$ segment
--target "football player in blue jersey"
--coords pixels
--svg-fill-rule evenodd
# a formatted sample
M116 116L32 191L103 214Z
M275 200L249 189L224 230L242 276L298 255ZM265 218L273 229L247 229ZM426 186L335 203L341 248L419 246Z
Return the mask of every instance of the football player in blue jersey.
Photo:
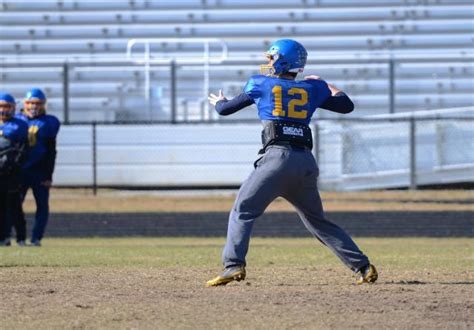
M22 112L16 116L28 124L28 133L29 147L28 158L23 166L22 177L22 197L24 201L28 188L32 188L36 204L35 222L32 230L31 243L34 246L41 246L41 240L43 237L48 220L49 214L49 192L52 182L52 176L54 171L56 156L56 139L60 126L59 120L53 115L46 114L45 106L47 100L43 91L37 88L33 88L27 92L24 101L24 107ZM16 221L18 239L26 238L24 214Z
M18 217L21 210L20 187L20 173L21 165L25 158L27 148L28 128L27 124L20 120L14 117L16 104L15 100L10 94L4 93L0 93L0 246L7 246L11 244L9 239L12 221ZM18 245L24 245L22 241Z
M287 200L294 206L307 229L320 241L335 253L345 265L357 274L356 284L371 283L377 281L378 273L367 257L344 230L326 219L317 186L319 170L312 153L312 133L308 125L315 110L321 108L340 113L350 113L354 107L352 102L346 94L317 76L309 76L302 80L296 80L297 73L303 72L307 58L307 50L299 43L290 39L283 39L274 42L265 54L269 62L260 69L266 74L251 76L242 93L231 100L227 100L221 90L218 95L210 94L209 101L220 115L229 115L252 104L256 104L259 117L263 123L261 156L255 163L254 170L240 188L229 217L227 241L223 251L222 259L225 269L220 275L206 283L208 287L224 285L235 280L240 281L245 279L246 256L253 224L273 200L281 196Z

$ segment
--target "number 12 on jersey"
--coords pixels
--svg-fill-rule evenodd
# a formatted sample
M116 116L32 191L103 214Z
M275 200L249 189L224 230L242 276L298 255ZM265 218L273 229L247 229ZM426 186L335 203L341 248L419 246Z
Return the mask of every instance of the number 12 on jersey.
M289 101L287 106L288 112L288 117L298 119L307 119L307 110L296 110L295 107L298 106L305 106L308 101L308 95L305 89L299 88L292 88L288 90L288 96L296 96L299 98L293 98ZM283 97L282 92L283 94L282 86L276 85L272 88L272 92L274 96L274 101L275 107L272 112L272 116L286 117L286 112L283 108L283 103L282 105Z

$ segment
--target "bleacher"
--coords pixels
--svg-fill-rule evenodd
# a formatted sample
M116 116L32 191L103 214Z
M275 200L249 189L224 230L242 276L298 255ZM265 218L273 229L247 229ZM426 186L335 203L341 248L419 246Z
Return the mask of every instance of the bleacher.
M221 38L228 45L228 59L222 63L210 65L210 90L215 91L223 87L229 97L238 94L249 76L258 73L258 65L264 61L262 54L273 40L283 37L293 38L302 42L309 50L309 61L306 72L318 74L348 92L355 101L357 111L349 116L358 116L387 113L390 106L389 84L390 76L389 60L394 60L395 88L394 103L397 112L468 106L474 105L473 30L473 6L471 0L380 0L354 1L328 0L282 1L242 0L238 1L222 0L151 1L143 0L117 1L27 1L1 0L0 5L0 89L6 89L19 98L32 85L43 87L50 98L49 110L63 119L63 63L68 62L70 121L161 120L170 118L170 67L165 64L151 66L151 104L144 100L145 76L143 66L126 59L127 42L133 38ZM191 120L216 117L206 112L202 65L181 64L177 68L177 111L179 120ZM202 56L202 44L161 43L151 45L152 57L198 58ZM254 117L253 110L237 114L233 119ZM320 112L321 117L338 117L328 112ZM139 44L135 51L139 54L145 49ZM215 54L218 49L210 48Z

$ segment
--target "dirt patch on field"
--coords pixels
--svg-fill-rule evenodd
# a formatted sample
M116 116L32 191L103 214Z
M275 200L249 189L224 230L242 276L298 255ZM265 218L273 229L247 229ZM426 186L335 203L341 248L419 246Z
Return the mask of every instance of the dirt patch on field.
M235 198L236 191L192 192L145 192L100 190L98 195L94 196L90 190L53 189L51 195L51 212L65 212L69 213L84 212L217 212L226 212L230 210ZM440 210L451 211L474 211L474 191L460 190L456 191L381 191L359 192L322 192L324 206L327 211L434 211ZM293 206L283 199L279 198L269 206L268 211L293 211ZM35 209L33 199L30 192L25 203L25 210L33 213Z
M415 272L401 269L380 269L381 275L379 282L373 285L356 286L347 270L340 267L323 269L315 267L300 268L271 266L256 269L249 267L247 281L216 288L204 288L205 281L214 276L215 272L200 268L145 269L49 268L2 268L0 311L3 328L149 328L182 329L244 329L335 328L339 329L358 328L401 328L420 329L473 328L474 322L473 277L467 272L450 272L434 273L429 270Z
M219 257L225 238L191 238L146 239L142 238L112 239L48 239L42 248L25 248L13 247L0 249L0 329L68 329L72 328L155 329L377 329L393 328L402 329L470 329L474 328L473 269L473 242L468 239L360 239L356 241L377 266L380 274L379 281L373 285L356 286L354 277L327 248L312 239L272 239L252 238L248 259L247 278L244 282L232 283L225 287L205 288L204 283L219 273Z

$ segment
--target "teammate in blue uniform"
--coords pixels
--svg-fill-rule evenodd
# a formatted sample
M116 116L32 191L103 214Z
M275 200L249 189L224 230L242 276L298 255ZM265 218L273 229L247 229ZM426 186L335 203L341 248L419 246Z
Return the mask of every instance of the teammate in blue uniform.
M11 245L9 236L13 219L17 218L21 209L20 188L20 181L19 177L21 165L25 158L27 148L28 128L27 124L20 120L13 117L15 112L15 100L10 94L4 93L0 93L0 246L6 246ZM19 245L25 245L20 242Z
M47 100L45 95L39 88L33 88L25 94L23 111L16 116L28 124L29 151L27 160L23 166L22 177L22 187L21 196L24 201L28 188L32 188L36 204L36 209L35 222L32 230L31 243L34 246L41 246L41 240L43 237L48 220L49 212L49 192L52 182L52 177L54 170L56 155L56 139L60 126L59 120L54 116L46 114L45 106ZM17 223L17 239L26 239L26 233L24 215L22 214Z
M209 287L223 285L235 280L240 281L245 279L246 256L254 220L259 217L273 200L280 196L286 199L294 206L307 229L320 241L334 252L344 264L358 275L357 284L376 282L378 276L377 271L345 231L325 218L321 200L317 186L318 168L312 153L312 134L308 125L316 108L322 108L340 113L350 113L354 107L348 96L334 86L314 76L309 76L304 80L295 80L297 73L302 72L306 63L307 53L304 47L294 40L282 39L273 43L266 54L269 63L261 68L267 75L256 75L251 77L240 95L230 100L226 99L220 90L219 95L210 94L209 101L220 115L229 115L255 103L258 110L258 115L263 124L261 157L255 162L255 169L241 187L229 217L227 241L223 251L222 259L225 269L220 275L205 284Z

